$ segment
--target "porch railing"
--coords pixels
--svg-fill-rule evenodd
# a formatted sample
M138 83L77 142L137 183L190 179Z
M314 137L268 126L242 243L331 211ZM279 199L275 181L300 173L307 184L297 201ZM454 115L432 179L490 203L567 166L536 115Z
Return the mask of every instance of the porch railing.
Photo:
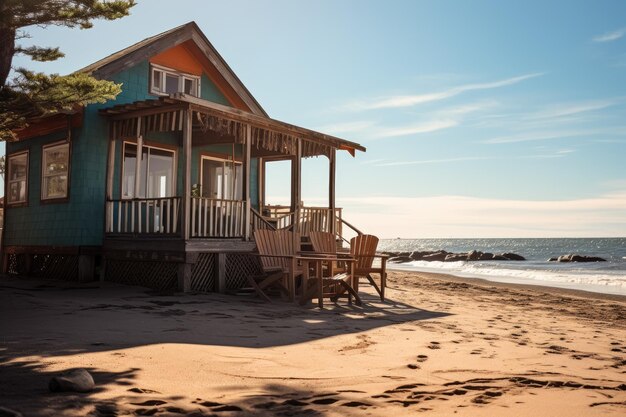
M332 232L332 209L325 207L302 207L295 213L290 211L290 206L267 206L263 208L263 218L277 229L282 229L291 228L294 223L297 223L298 229L302 236L308 236L311 231L319 231ZM335 227L335 232L338 236L342 235L342 208L335 208L335 216L336 220Z
M298 212L298 230L302 236L308 236L311 231L333 232L332 221L332 209L321 207L301 207ZM341 208L335 208L335 233L341 237L341 216L342 212Z
M106 232L114 234L152 234L175 235L179 233L180 225L180 211L181 197L168 197L166 198L153 198L149 199L143 198L112 200L106 201Z
M223 238L240 237L244 237L245 231L245 213L246 207L245 202L237 200L226 200L198 197L191 197L191 227L190 236L202 238L207 237L218 237Z
M271 223L262 216L258 211L251 207L251 215L250 219L251 223L251 234L253 234L255 230L263 229L276 230L275 224Z

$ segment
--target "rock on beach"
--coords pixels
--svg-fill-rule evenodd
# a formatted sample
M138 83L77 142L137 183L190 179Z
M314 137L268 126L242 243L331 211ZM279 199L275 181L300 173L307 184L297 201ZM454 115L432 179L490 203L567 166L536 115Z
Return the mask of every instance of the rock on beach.
M52 392L77 392L81 393L93 391L95 384L93 378L89 372L84 369L80 368L78 369L72 370L52 378L49 383L49 390Z

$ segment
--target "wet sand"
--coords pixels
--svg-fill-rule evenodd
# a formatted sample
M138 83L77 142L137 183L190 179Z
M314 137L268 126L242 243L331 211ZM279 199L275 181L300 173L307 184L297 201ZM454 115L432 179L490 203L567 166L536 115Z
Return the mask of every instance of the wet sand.
M567 416L624 415L626 408L626 297L493 282L426 273L393 271L389 278L388 300L382 304L364 284L364 308L327 302L324 311L311 306L304 308L279 301L268 305L254 298L211 294L163 294L142 288L102 283L77 284L25 279L0 278L0 405L22 412L26 416L103 416L130 415L181 416L369 416L427 415L438 416ZM46 391L50 376L79 366L93 373L98 389L88 394L54 394Z

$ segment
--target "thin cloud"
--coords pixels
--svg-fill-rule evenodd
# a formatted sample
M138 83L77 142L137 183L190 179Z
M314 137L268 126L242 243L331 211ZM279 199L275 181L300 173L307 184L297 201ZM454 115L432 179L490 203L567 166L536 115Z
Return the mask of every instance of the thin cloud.
M323 132L338 134L361 132L370 128L376 124L372 121L353 121L355 122L350 122L331 124L319 127L316 130Z
M574 151L576 150L568 149L562 149L564 150L559 150L555 152L549 153L535 154L537 155L522 156L518 158L522 159L545 159L562 158L569 154L576 152Z
M493 138L482 141L481 143L490 144L496 144L535 141L556 139L586 136L607 135L622 135L626 134L626 128L622 127L618 127L616 128L590 129L543 131L537 131L525 132L512 135Z
M377 164L381 163L387 160L386 158L382 158L378 159L366 160L362 162L361 161L361 165L366 165ZM375 165L377 166L379 165Z
M455 87L443 91L417 95L402 95L383 98L367 101L358 101L347 104L344 109L353 111L409 107L420 104L447 99L469 91L494 89L516 84L529 79L543 75L543 73L533 73L487 83L468 84Z
M619 39L626 35L626 28L622 28L617 30L600 35L596 36L592 39L595 42L601 42L599 43L615 41Z
M428 133L453 127L458 125L458 122L454 120L434 120L426 122L407 126L387 128L381 128L377 130L375 137L382 138L404 136L416 134Z
M427 113L419 114L424 121L407 125L393 126L383 126L369 125L364 134L373 139L414 135L433 132L458 126L466 118L472 113L476 113L495 106L498 103L494 101L481 101L463 105L443 108L439 110Z
M550 119L576 115L605 109L622 103L623 99L612 98L614 99L609 99L577 102L575 103L567 103L557 104L538 112L529 114L527 117L530 119Z
M375 164L379 167L394 166L417 165L428 164L449 163L451 162L472 161L481 160L494 159L487 157L459 157L457 158L434 159L426 160L404 161L398 161L385 163Z

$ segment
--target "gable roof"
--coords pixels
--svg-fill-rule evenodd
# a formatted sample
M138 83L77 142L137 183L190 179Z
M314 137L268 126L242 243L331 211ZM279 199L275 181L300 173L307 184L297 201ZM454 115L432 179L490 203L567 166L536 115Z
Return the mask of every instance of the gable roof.
M192 21L188 23L150 37L106 57L77 71L86 73L103 78L133 66L165 50L189 41L193 42L207 58L227 83L242 100L252 113L264 116L269 116L205 36L196 23Z

